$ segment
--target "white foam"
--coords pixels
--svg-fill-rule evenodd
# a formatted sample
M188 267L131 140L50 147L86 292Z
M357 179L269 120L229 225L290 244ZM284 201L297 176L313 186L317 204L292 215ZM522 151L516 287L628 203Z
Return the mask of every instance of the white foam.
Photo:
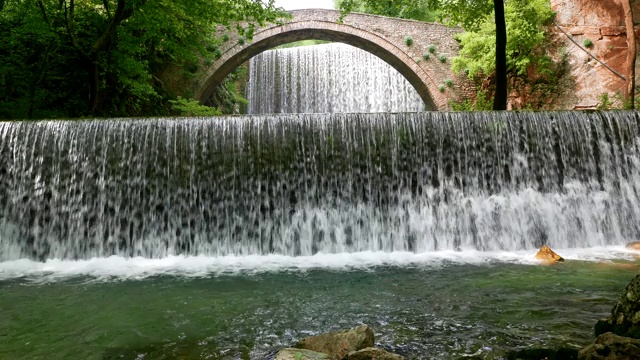
M219 257L197 256L171 256L159 259L113 257L84 260L61 260L53 259L42 263L26 259L0 262L0 280L24 278L40 282L61 280L77 277L88 277L98 280L114 280L143 279L148 277L164 275L192 277L204 277L224 275L249 274L264 272L284 272L289 271L300 272L316 269L343 271L358 269L372 269L379 266L389 266L406 267L414 266L429 267L440 267L452 264L474 264L479 265L498 262L502 263L539 264L534 258L535 250L514 252L484 252L468 250L459 252L451 251L417 253L403 252L370 252L327 254L318 254L311 256L292 257L279 255L255 256L229 256ZM633 259L633 253L621 246L580 249L556 249L566 260L595 261L604 261L618 259Z

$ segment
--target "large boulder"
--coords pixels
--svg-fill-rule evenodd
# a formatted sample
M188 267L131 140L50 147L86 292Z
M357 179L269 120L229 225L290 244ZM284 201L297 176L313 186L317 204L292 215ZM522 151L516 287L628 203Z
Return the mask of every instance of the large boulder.
M346 360L405 360L402 356L388 352L383 349L370 347L349 353Z
M610 317L598 321L595 326L595 335L598 336L607 332L612 332L618 335L640 339L640 275L637 275L627 286L622 293L617 303L613 308Z
M535 256L535 258L541 261L546 264L552 264L565 260L561 256L556 253L550 248L548 246L544 245L544 247L543 245Z
M640 340L619 336L609 332L601 335L591 344L579 351L578 356L578 360L636 360L640 359Z
M295 348L311 350L328 354L330 359L343 359L347 357L349 353L374 346L374 338L373 331L366 325L362 325L351 329L326 333L301 339L298 343L294 345Z
M280 350L276 355L274 360L331 360L326 354L303 349L286 348Z

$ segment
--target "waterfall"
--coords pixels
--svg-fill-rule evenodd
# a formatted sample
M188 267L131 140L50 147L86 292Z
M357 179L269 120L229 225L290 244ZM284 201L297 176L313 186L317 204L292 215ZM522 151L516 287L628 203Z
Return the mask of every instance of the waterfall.
M409 112L424 111L425 105L416 91L400 73L382 60L367 52L346 44L329 44L270 50L250 59L250 77L247 96L250 114L287 113L401 112Z
M180 119L13 122L0 122L0 261L23 258L40 259L81 259L114 255L156 258L175 254L198 255L258 254L309 255L319 252L398 251L426 252L442 250L522 250L548 244L554 247L575 248L617 244L640 239L640 118L637 112L598 112L500 113L309 114Z

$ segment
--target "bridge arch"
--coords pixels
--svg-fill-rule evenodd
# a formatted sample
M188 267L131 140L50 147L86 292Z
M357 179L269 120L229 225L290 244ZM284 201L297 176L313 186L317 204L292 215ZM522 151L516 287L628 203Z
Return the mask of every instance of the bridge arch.
M389 64L405 77L416 90L429 110L444 110L448 108L448 98L439 89L439 85L433 77L429 75L409 53L379 34L344 23L328 20L327 18L311 19L304 17L297 19L296 11L292 11L293 19L280 25L271 25L260 29L255 33L252 42L241 43L232 37L222 49L222 56L205 69L195 82L193 90L194 97L204 103L211 95L217 84L221 83L230 72L253 57L265 51L287 43L304 40L322 40L345 43L362 49L373 54ZM337 19L337 12L329 10L319 10L325 13L335 13Z

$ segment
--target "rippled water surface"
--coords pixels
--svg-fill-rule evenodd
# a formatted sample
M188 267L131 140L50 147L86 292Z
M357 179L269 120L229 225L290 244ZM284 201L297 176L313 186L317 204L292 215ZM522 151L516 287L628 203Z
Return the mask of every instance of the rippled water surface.
M164 267L147 260L108 258L99 263L83 262L0 262L0 359L265 359L277 348L284 347L309 334L351 327L363 323L373 326L378 345L413 359L455 359L464 355L475 354L486 359L500 359L509 349L555 346L582 347L592 340L592 327L596 320L608 314L620 292L638 271L638 264L630 254L617 249L569 251L567 263L549 267L527 260L533 254L443 254L428 258L407 254L361 254L317 256L305 258L177 258L164 260ZM216 269L216 263L223 263L228 271Z

